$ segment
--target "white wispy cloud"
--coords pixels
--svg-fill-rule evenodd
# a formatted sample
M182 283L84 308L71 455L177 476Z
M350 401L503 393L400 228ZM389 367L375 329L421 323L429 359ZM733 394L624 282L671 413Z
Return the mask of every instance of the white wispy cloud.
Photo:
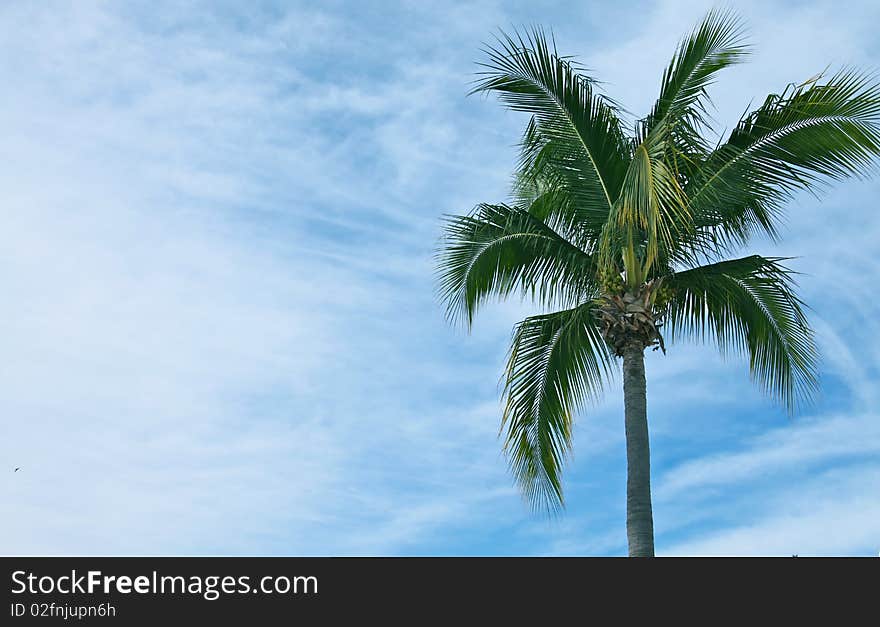
M846 467L817 475L814 479L781 487L774 494L772 504L768 504L759 517L713 531L663 548L661 554L683 556L812 556L857 555L874 558L880 548L880 503L876 497L880 486L880 468L875 463L858 467L856 472Z
M295 10L278 22L259 21L254 31L237 31L232 20L191 25L189 15L165 13L153 28L109 5L82 10L59 6L6 7L3 79L16 85L16 97L4 100L4 216L2 280L7 298L0 317L4 324L3 413L8 435L0 445L3 459L23 470L2 482L2 499L14 507L4 524L3 553L379 552L396 550L391 539L425 528L426 518L402 514L456 494L481 455L497 456L493 425L475 432L468 421L484 418L433 406L424 399L436 377L458 382L452 366L430 357L435 344L419 337L440 319L424 317L433 300L427 274L432 242L413 250L413 226L436 222L437 206L408 214L392 197L402 195L400 173L391 181L370 177L365 153L409 168L436 140L429 119L417 125L418 109L427 111L441 100L437 85L408 73L386 77L372 95L363 81L337 86L332 75L308 76L296 59L332 50L343 23ZM393 140L407 125L429 142L416 154ZM322 130L323 116L365 116L365 124ZM431 497L412 493L412 481L398 481L397 472L409 470L434 489ZM317 21L322 34L305 43L290 29ZM464 470L443 468L464 454L449 447L453 440L468 453ZM415 84L417 101L401 108L404 86ZM445 521L443 503L435 505L434 526ZM397 220L397 229L372 225L382 218ZM502 467L488 473L509 489ZM354 531L369 526L370 537L354 542ZM412 298L400 281L425 291ZM357 235L337 239L333 227Z
M876 414L823 417L801 424L780 428L761 435L743 451L725 453L684 463L662 477L657 495L659 499L671 500L696 490L765 481L785 471L802 470L809 464L855 459L880 454L880 420Z

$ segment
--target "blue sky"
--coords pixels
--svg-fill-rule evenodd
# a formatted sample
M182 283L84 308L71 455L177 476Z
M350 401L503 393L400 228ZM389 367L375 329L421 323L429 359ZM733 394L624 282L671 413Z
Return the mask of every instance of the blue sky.
M433 294L432 261L443 213L466 213L476 202L505 200L523 119L490 99L465 96L484 42L497 27L538 23L554 29L561 51L578 56L634 116L647 111L677 40L711 3L665 0L652 2L9 3L0 8L1 137L0 361L0 554L263 555L624 555L625 459L619 378L602 403L578 416L574 456L566 474L567 512L552 522L530 514L513 485L500 452L498 383L512 325L531 309L516 301L486 307L470 334L447 325ZM880 547L880 416L877 411L880 338L873 279L880 271L880 182L852 180L792 203L782 245L755 242L753 251L801 256L794 264L823 352L823 394L816 405L791 420L751 385L743 359L723 359L710 347L675 345L666 356L650 354L647 363L657 550L660 555L876 555ZM750 63L726 72L712 92L721 126L731 127L749 104L831 66L880 67L880 6L872 2L743 2L734 5L748 22L755 52Z

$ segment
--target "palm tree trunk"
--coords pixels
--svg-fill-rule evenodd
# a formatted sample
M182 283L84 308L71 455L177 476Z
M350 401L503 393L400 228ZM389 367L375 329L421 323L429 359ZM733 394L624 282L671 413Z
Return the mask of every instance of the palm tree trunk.
M653 524L650 485L650 463L649 440L646 409L646 384L644 366L644 348L636 343L631 343L623 350L623 376L625 411L625 423L627 458L627 534L630 557L654 557Z

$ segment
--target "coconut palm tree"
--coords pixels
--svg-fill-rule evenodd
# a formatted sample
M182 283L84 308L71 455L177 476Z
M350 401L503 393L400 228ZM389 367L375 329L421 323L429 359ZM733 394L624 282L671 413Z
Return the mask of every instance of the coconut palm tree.
M511 35L501 33L489 47L472 93L494 92L509 109L530 114L521 143L511 199L505 203L479 205L468 215L447 217L438 258L438 290L450 318L470 324L479 306L488 299L520 293L534 299L544 313L526 318L515 327L505 373L504 448L513 474L527 500L537 509L553 511L563 506L562 470L571 446L573 416L599 394L622 360L627 466L627 533L630 556L652 556L654 552L644 354L647 347L664 350L680 337L714 341L723 352L738 351L748 356L752 378L791 412L812 397L817 385L817 348L785 258L750 255L736 258L757 234L776 239L785 204L800 190L817 190L833 180L866 173L880 150L880 88L873 77L849 68L790 85L741 118L726 139L713 141L706 91L720 70L742 61L748 55L740 19L727 12L713 11L680 43L661 80L660 94L648 115L627 126L620 109L572 59L558 54L554 42L539 27Z

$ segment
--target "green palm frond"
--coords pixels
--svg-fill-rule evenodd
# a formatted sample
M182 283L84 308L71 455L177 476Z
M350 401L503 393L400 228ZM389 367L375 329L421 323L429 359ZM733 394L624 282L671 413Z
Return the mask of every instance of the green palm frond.
M750 51L743 41L744 29L742 21L729 11L711 10L693 32L680 43L663 76L660 94L650 113L642 124L641 137L646 137L660 125L667 124L678 129L684 145L701 146L705 143L698 136L699 128L707 125L707 90L720 70L743 61Z
M505 396L506 404L502 421L502 430L506 429L505 446L511 469L526 498L535 509L552 511L563 505L561 473L571 441L572 414L588 400L599 395L604 381L613 371L614 361L601 335L592 304L586 304L569 310L527 318L516 327L506 370Z
M520 146L519 162L514 174L512 194L516 203L523 206L531 205L541 196L553 195L553 202L544 202L545 210L540 219L550 222L571 241L585 250L593 250L608 215L607 207L578 202L577 193L571 193L582 185L577 169L569 166L570 159L563 156L556 143L547 140L541 135L536 120L533 116L526 127Z
M677 176L664 158L664 137L659 134L651 134L637 149L628 169L620 194L606 224L601 253L603 267L612 267L617 251L623 250L623 262L628 285L635 286L645 281L652 266L659 256L661 250L666 251L674 248L674 237L680 230L691 228L686 199Z
M820 84L821 76L768 97L762 106L745 116L732 132L728 140L711 154L697 175L686 186L695 223L705 236L709 235L721 245L746 243L756 228L775 238L783 204L798 190L814 190L825 181L860 175L869 170L880 153L880 86L875 77L844 69Z
M609 213L605 210L591 210L589 206L578 203L576 196L570 192L571 186L566 179L570 172L560 174L558 163L554 163L554 148L538 135L537 127L533 118L528 124L521 145L520 163L515 173L512 194L515 204L530 207L530 212L582 250L592 253L597 249L600 234Z
M517 289L546 304L579 302L595 294L593 257L570 243L529 210L503 205L482 204L469 216L450 217L446 222L445 240L439 256L439 290L441 299L446 303L449 319L463 318L469 326L478 307L489 296L507 296ZM530 208L540 215L544 205L539 197Z
M481 64L485 69L471 92L495 92L510 109L529 113L534 119L528 150L524 151L523 176L529 178L551 176L555 182L563 184L572 201L571 206L591 217L598 230L610 210L625 174L630 152L630 143L624 135L615 107L604 97L595 91L593 81L577 72L570 60L559 55L542 30L535 28L524 34L499 34L496 45L486 47L487 61Z
M803 303L795 296L792 272L780 263L783 258L767 258L754 255L745 258L719 262L677 273L667 279L667 284L673 295L668 306L668 326L670 340L682 335L704 339L708 336L714 338L723 352L732 350L743 352L749 356L752 375L768 392L791 412L799 403L810 400L817 386L817 364L818 354L814 338L803 311Z

